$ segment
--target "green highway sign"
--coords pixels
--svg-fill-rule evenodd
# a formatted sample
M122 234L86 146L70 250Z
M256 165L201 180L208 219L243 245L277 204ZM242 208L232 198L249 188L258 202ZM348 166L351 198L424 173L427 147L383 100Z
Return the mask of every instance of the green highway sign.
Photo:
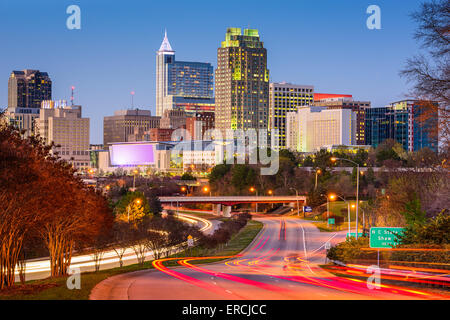
M329 218L328 220L328 224L335 224L335 218Z
M348 233L347 231L346 238L346 239L350 239L348 238L352 237L356 238L356 232ZM358 238L363 237L363 233L361 232L358 233Z
M404 228L392 227L372 227L370 230L370 248L391 248L398 244L398 235L402 235L404 231Z

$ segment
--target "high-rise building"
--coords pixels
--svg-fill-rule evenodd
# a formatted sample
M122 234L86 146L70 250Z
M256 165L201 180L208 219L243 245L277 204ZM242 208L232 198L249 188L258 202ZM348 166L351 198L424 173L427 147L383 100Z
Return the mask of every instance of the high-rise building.
M302 152L314 152L327 145L355 145L355 128L356 114L349 109L328 109L325 107L312 106L314 107L303 107L299 108L298 112L287 113L287 148L291 150Z
M360 145L366 145L365 130L365 122L366 110L371 107L370 101L355 101L351 95L325 94L319 94L314 95L314 106L325 106L329 109L347 109L351 110L356 113L356 120L355 124L356 128L356 139L355 144Z
M190 105L194 104L200 107L203 106L209 108L214 106L214 90L213 67L210 63L175 61L175 53L170 44L166 34L156 56L156 116L163 116L165 110L171 110L175 109L182 110L186 104Z
M275 134L276 139L278 139L278 145L280 149L286 148L286 114L289 112L297 112L298 107L311 105L313 103L314 95L314 86L297 85L283 82L281 83L270 83L269 88L269 101L270 113L269 128L271 134ZM276 135L274 129L279 130Z
M41 108L41 102L45 100L51 100L52 94L52 82L48 74L48 73L35 70L26 69L22 71L13 71L9 77L8 86L8 107L13 108Z
M104 117L103 126L103 142L105 146L108 144L115 142L128 142L129 135L134 135L138 131L145 132L152 128L158 128L160 125L160 117L156 116L152 116L150 110L131 109L129 110L123 110L115 111L113 116L108 116Z
M393 139L402 145L403 149L407 151L416 151L421 149L427 147L434 151L438 151L438 138L437 134L438 128L438 116L437 112L428 116L424 119L421 118L424 112L429 112L429 107L422 105L423 103L413 100L402 100L404 101L394 102L387 106L367 109L365 125L366 129L366 144L376 147L381 143L387 139Z
M243 35L240 28L228 28L223 42L218 50L216 76L215 82L216 108L215 122L216 128L221 130L225 134L226 129L268 129L269 115L269 71L267 67L267 51L262 42L257 29L244 29Z
M35 127L35 122L39 115L42 101L47 100L51 100L52 96L52 82L47 73L36 70L26 69L22 71L13 71L10 76L8 82L8 107L5 113L7 121L19 129L24 130L24 136L27 137L34 133Z
M56 146L52 152L57 152L61 158L72 164L75 169L87 169L90 165L90 157L89 130L90 118L82 118L82 107L78 105L67 106L66 100L53 101L43 101L39 117L36 122L35 130L44 140L48 144L53 142Z

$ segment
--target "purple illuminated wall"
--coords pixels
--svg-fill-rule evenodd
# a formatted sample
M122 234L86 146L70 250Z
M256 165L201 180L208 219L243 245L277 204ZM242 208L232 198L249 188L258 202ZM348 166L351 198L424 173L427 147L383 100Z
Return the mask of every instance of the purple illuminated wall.
M115 145L110 145L110 157L111 165L116 166L127 166L146 165L150 165L155 164L155 144L119 144Z

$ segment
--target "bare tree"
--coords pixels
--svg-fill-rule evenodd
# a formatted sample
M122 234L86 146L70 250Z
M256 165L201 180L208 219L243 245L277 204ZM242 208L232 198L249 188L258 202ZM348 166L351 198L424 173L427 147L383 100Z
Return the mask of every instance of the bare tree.
M421 116L421 120L425 121L439 114L439 132L441 143L448 153L450 146L450 46L450 0L431 0L433 1L423 3L419 11L413 13L412 18L417 23L418 28L415 34L415 39L419 41L426 50L426 54L420 54L413 57L408 60L406 66L400 73L414 84L412 95L420 100L424 100L423 103L425 110ZM437 102L438 104L431 103L431 101Z

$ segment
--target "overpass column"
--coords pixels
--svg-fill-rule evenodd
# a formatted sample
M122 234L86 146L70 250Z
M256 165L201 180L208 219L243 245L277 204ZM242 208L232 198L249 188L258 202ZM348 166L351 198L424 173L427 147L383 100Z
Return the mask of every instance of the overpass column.
M221 204L213 204L213 210L214 214L220 216L221 214Z
M225 205L223 209L223 216L226 217L231 217L231 211L232 207L231 206L227 206Z

